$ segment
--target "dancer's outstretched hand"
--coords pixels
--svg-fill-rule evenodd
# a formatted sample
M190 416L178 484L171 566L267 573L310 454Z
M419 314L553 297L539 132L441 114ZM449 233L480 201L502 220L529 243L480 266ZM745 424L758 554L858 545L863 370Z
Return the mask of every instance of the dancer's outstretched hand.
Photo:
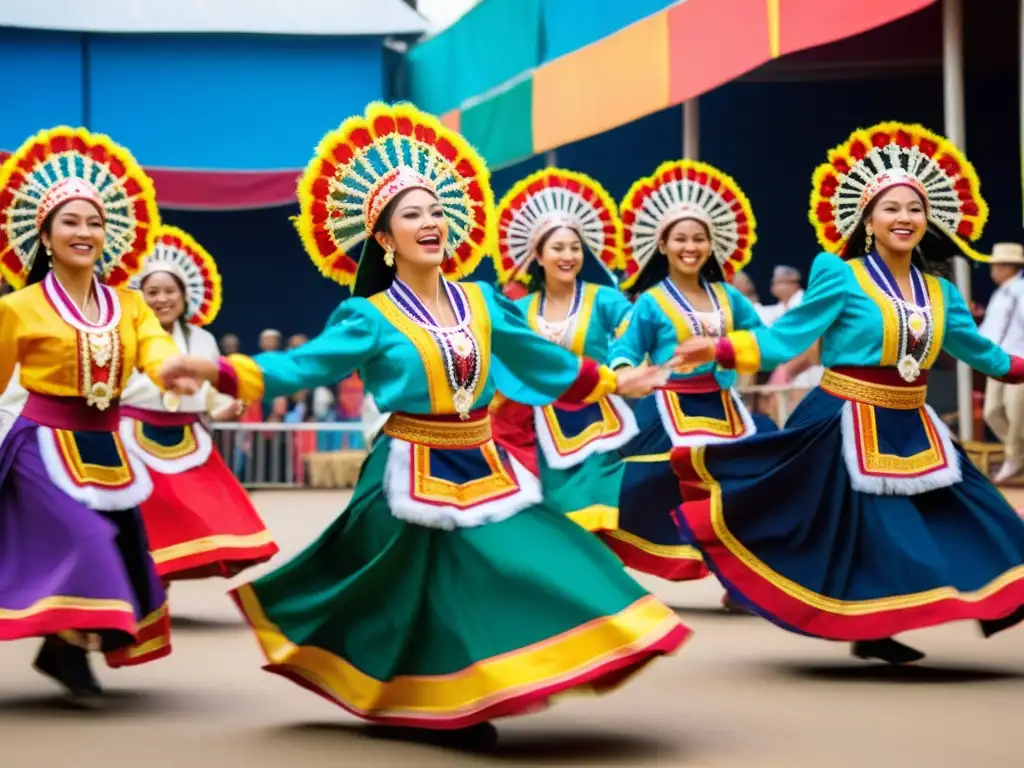
M616 371L617 385L616 391L620 395L631 398L638 398L647 395L654 389L664 385L669 375L669 371L661 366L652 366L646 362L637 367L629 367L621 368Z
M163 364L159 376L166 389L177 394L194 394L199 391L201 382L208 379L216 374L216 366L210 361L192 356L178 355L167 359Z
M693 337L681 343L677 348L674 358L674 370L681 373L687 373L700 366L714 361L716 357L717 342L713 339L706 337Z

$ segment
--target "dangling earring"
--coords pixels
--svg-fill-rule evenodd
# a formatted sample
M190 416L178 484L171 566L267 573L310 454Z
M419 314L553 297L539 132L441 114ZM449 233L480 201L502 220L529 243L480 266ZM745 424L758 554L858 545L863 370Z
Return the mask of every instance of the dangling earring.
M50 247L49 246L45 246L45 251L47 256L48 262L49 265L52 266L52 252Z
M866 233L865 250L865 254L870 254L873 248L873 229L869 223L865 228Z
M388 247L385 251L384 258L384 262L386 266L390 268L394 266L395 260L395 253L392 247Z

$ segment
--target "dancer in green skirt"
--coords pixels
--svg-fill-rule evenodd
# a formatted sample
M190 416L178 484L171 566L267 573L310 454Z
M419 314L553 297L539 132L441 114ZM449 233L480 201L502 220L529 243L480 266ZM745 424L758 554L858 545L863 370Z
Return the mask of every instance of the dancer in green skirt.
M613 199L597 181L576 172L547 167L526 177L510 189L498 206L498 244L495 267L509 297L517 289L530 292L516 300L532 329L575 353L604 363L617 328L633 307L620 291L614 270L621 268L618 213ZM618 528L618 496L624 468L619 452L639 431L631 408L614 393L586 405L559 402L534 408L499 395L491 405L496 439L539 476L546 505L565 514L591 532Z
M493 242L491 193L482 159L456 134L409 105L374 104L325 137L300 183L300 230L307 249L326 275L353 285L354 297L342 303L320 336L295 350L222 360L177 359L164 368L167 382L190 377L217 380L222 391L249 401L336 382L356 369L381 410L392 413L374 445L347 510L306 551L279 569L234 592L268 660L266 670L283 675L368 720L451 734L443 740L480 747L494 744L493 718L537 711L569 688L604 692L622 683L655 657L676 651L690 633L670 609L643 590L599 541L543 502L537 479L492 440L487 407L497 388L524 404L591 403L615 391L635 398L664 379L659 369L643 366L618 375L531 332L516 307L486 285L446 280L470 272ZM365 240L358 265L345 254Z

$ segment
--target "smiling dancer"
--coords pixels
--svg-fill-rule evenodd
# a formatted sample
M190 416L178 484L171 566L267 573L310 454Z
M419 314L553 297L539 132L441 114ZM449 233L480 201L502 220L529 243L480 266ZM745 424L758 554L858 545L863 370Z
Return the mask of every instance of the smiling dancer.
M686 160L663 163L652 176L638 179L620 205L623 221L623 251L627 264L623 288L640 294L625 330L611 347L611 365L616 368L640 365L647 358L659 365L672 357L679 342L693 337L713 339L737 329L761 327L755 307L725 280L749 262L755 239L755 221L748 201L734 180L707 164ZM668 460L671 447L737 441L774 426L768 419L755 420L733 389L736 373L701 364L686 373L675 373L661 389L638 403L635 410L641 433L626 450L631 456L620 493L620 530L601 534L628 566L673 581L700 579L708 574L698 552L682 540L671 515L681 501L678 485ZM739 609L726 597L725 607Z
M822 338L823 381L798 406L781 432L736 444L676 449L673 459L685 499L679 520L714 570L762 616L791 631L824 639L852 641L855 656L899 663L917 661L923 654L891 638L901 632L963 619L977 619L988 636L1024 619L1024 522L969 459L925 401L928 372L943 350L991 377L1010 382L1024 381L1024 363L981 336L960 292L950 282L931 273L959 254L977 257L966 241L978 238L988 214L973 167L947 140L916 125L885 123L854 133L814 175L810 214L825 252L815 259L804 300L770 327L686 343L687 363L754 371L785 362Z
M375 104L326 136L300 182L300 230L307 249L324 274L353 285L353 297L339 305L323 334L297 349L214 363L196 359L164 371L170 377L193 373L248 401L336 382L356 369L381 410L391 414L373 445L348 508L313 545L289 563L234 593L267 657L266 670L286 676L365 719L418 729L421 736L486 747L497 738L490 719L536 711L567 690L607 691L619 685L656 657L677 650L689 633L671 610L636 584L603 545L566 517L543 506L537 479L493 442L487 408L497 387L527 405L594 402L611 393L641 395L662 378L659 368L645 367L616 374L531 332L516 308L487 285L448 281L472 270L493 243L491 191L484 163L460 136L411 106ZM345 255L363 242L358 265Z
M243 489L213 446L212 438L199 418L213 412L223 401L208 383L195 395L183 397L163 392L145 375L136 371L122 396L121 436L127 449L148 467L154 492L140 505L157 571L166 582L217 576L230 577L255 564L268 560L279 550ZM221 278L211 255L183 230L163 225L158 231L155 246L144 262L138 289L182 354L200 356L216 362L220 357L215 338L203 328L214 320L222 304Z
M614 270L621 268L618 214L613 200L599 183L583 174L548 167L518 182L498 205L498 244L496 264L500 282L528 285L531 292L517 302L535 331L579 355L607 363L610 340L633 306L618 289ZM516 454L540 478L545 503L591 531L617 528L618 507L609 501L609 488L614 496L620 487L623 467L618 451L638 432L631 408L619 397L611 394L585 406L559 403L531 408L498 395L492 406L495 439Z
M142 663L170 653L164 591L149 555L147 537L137 508L152 488L144 467L126 453L118 432L118 398L136 366L154 378L163 360L178 353L152 312L134 291L111 287L127 282L151 246L158 217L152 183L128 152L104 136L62 126L33 136L0 167L0 274L18 290L0 299L0 390L5 390L17 367L27 397L0 450L0 640L46 636L35 667L60 683L79 701L92 701L103 692L89 668L88 650L103 650L111 666Z

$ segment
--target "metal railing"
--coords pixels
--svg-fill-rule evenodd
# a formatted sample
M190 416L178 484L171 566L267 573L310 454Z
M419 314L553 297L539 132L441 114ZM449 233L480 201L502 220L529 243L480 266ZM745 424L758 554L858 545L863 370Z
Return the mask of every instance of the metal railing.
M308 465L313 456L347 451L358 460L357 452L367 452L366 427L360 422L218 422L211 425L216 448L239 481L248 489L295 488L308 487L311 474ZM777 423L784 424L790 413L807 389L788 385L753 385L738 389L752 411L763 397L776 396L771 415Z
M216 447L229 467L245 488L253 489L305 487L306 483L306 460L312 454L342 451L366 451L366 446L363 425L358 422L219 422L211 425Z

